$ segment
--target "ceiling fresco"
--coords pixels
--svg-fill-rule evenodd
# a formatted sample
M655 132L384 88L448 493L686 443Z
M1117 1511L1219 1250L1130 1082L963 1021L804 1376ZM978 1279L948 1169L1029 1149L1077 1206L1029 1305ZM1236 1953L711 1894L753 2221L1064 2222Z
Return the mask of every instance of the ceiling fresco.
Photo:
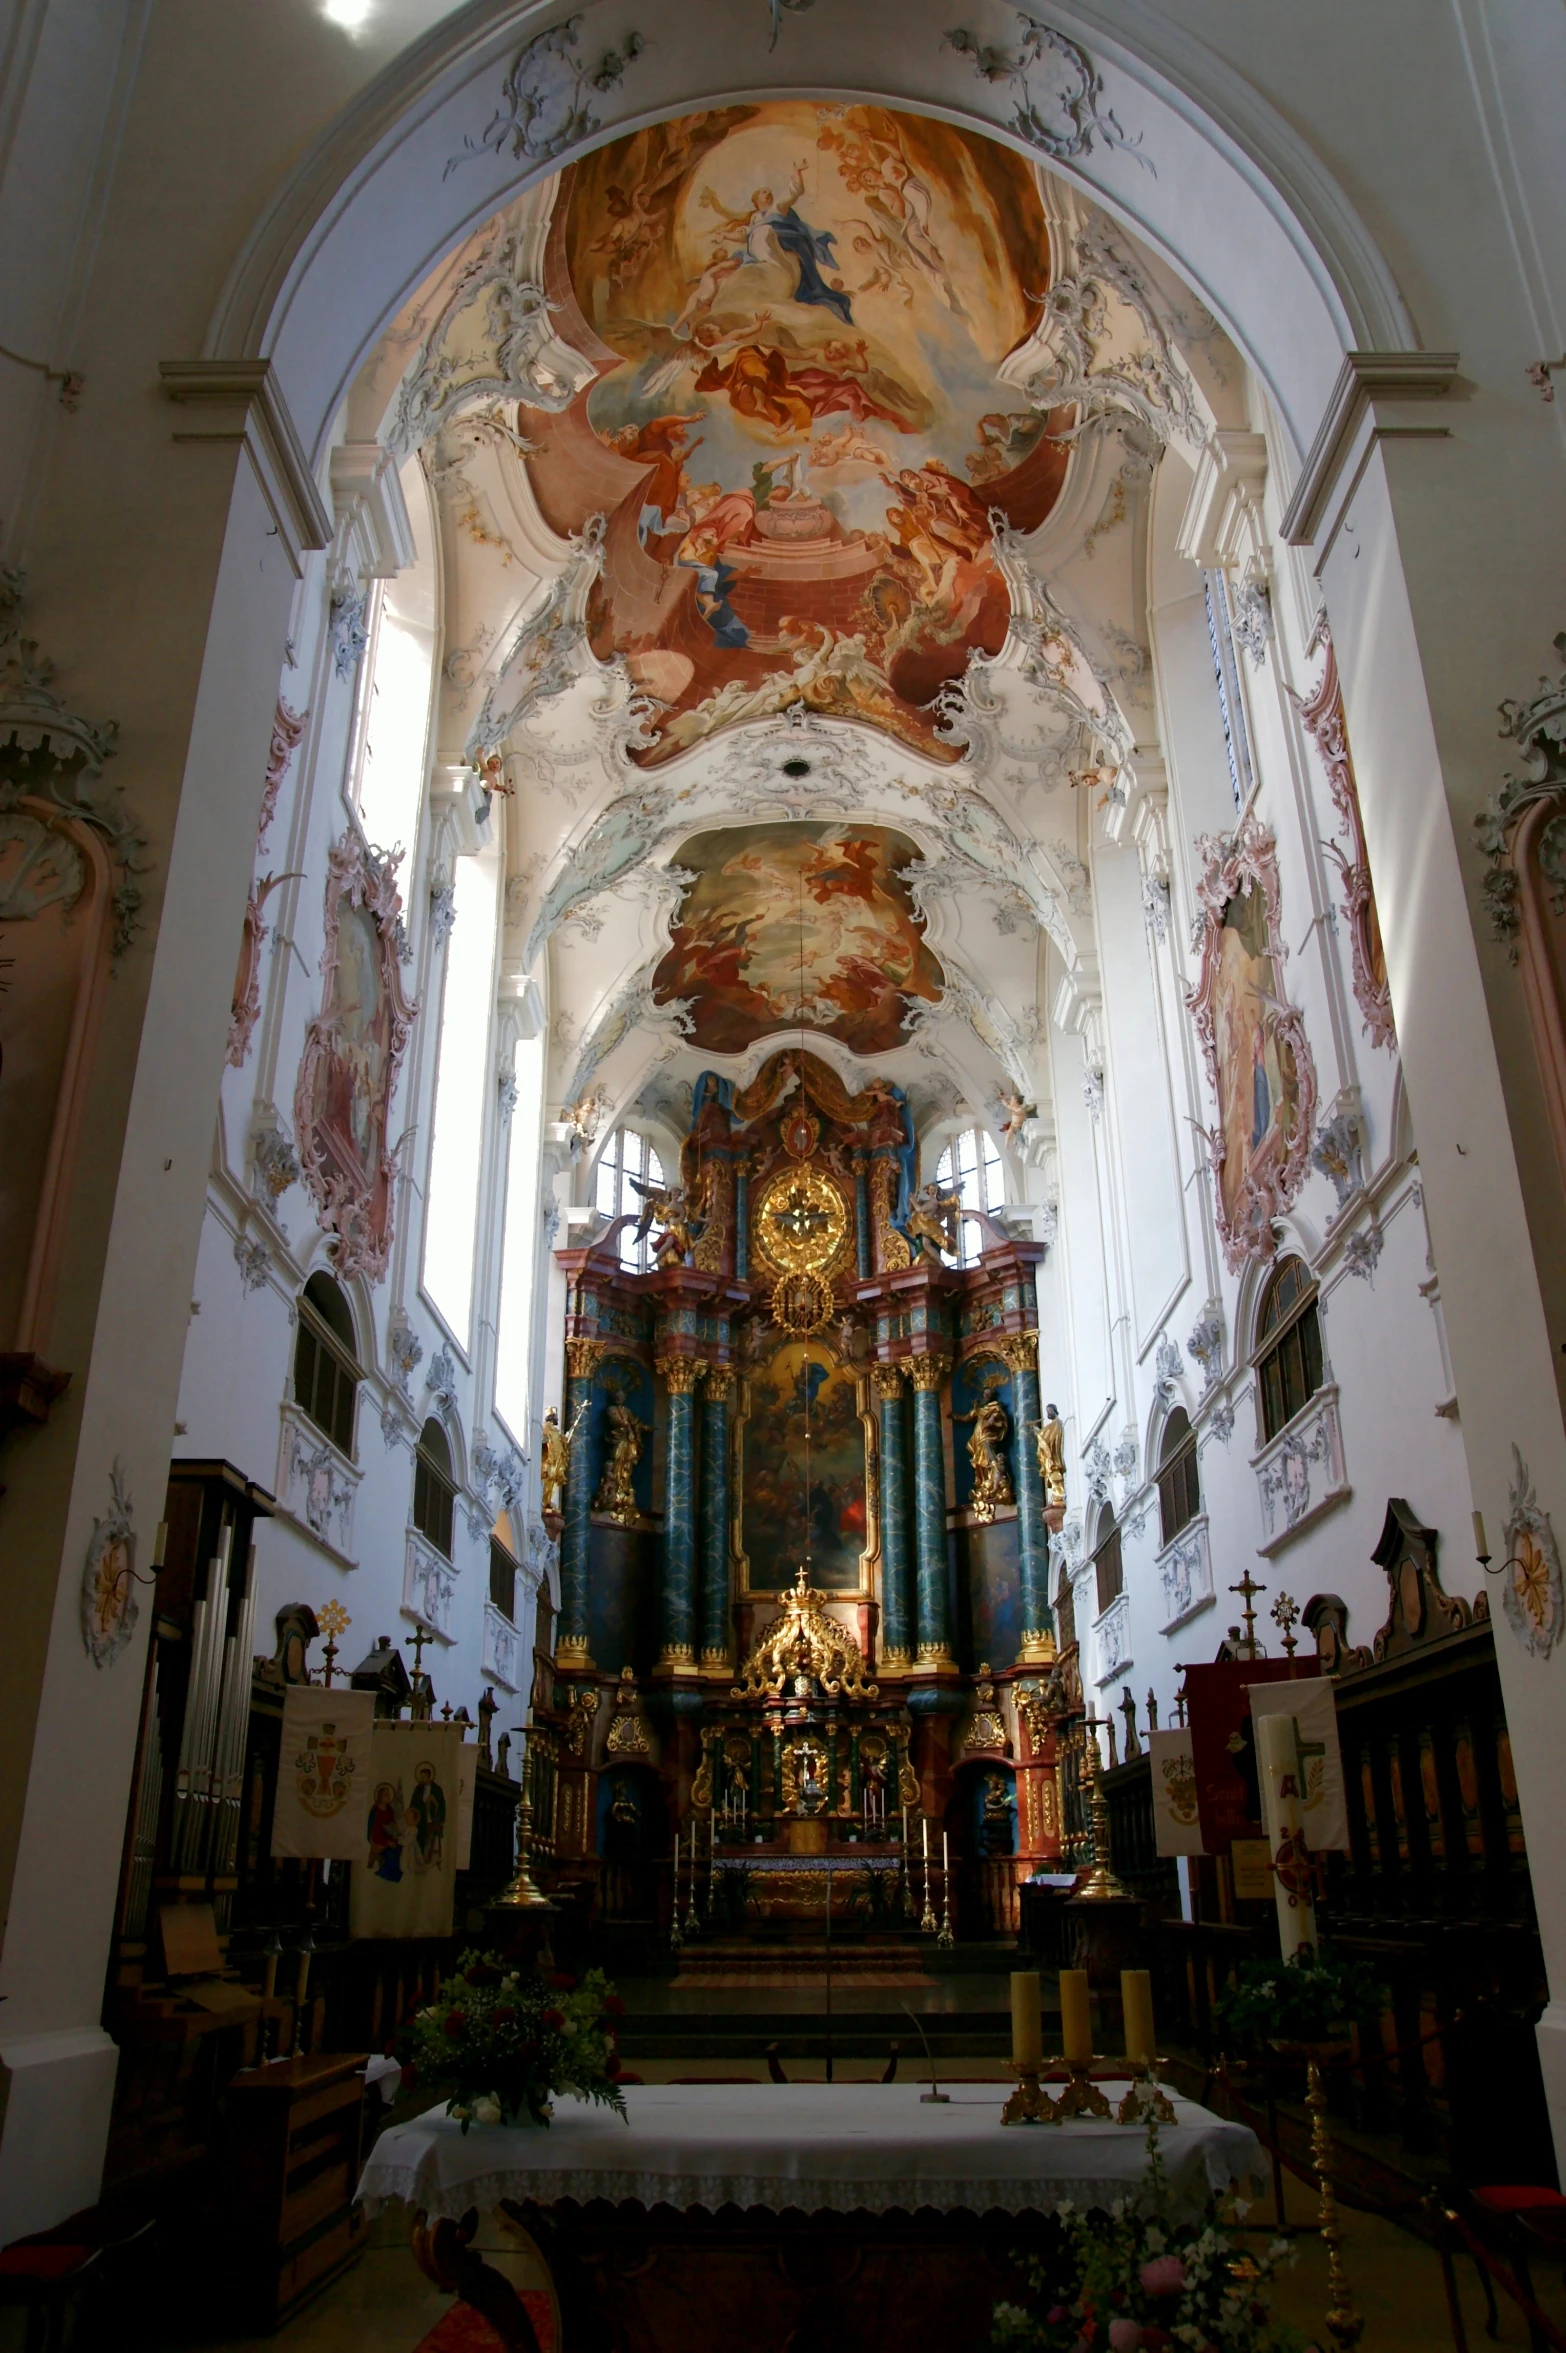
M671 946L654 976L653 995L661 1003L683 1000L691 1007L690 1042L701 1052L732 1055L787 1025L833 1036L856 1054L886 1053L905 1041L916 1006L939 1003L945 982L941 966L927 945L904 875L920 854L910 838L890 829L857 825L778 823L716 831L690 838L676 854L676 867L691 878L671 926Z
M553 333L593 367L592 380L559 412L527 415L529 482L546 522L565 535L607 517L603 563L588 615L594 653L622 657L653 710L637 759L655 766L730 726L803 704L950 760L934 698L979 652L994 655L1005 642L1010 601L992 549L992 511L1022 532L1036 529L1056 504L1068 464L1057 412L1040 413L999 371L1034 336L1049 275L1049 244L1034 169L1009 151L940 123L877 109L796 101L731 107L654 126L599 150L564 174L545 263Z

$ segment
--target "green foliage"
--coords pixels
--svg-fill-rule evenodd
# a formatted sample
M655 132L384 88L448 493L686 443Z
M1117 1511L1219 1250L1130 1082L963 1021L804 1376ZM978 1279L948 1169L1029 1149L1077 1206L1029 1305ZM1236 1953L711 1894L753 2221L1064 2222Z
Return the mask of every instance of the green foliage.
M1241 1964L1236 1984L1225 1991L1214 2006L1219 2025L1233 2038L1304 2042L1321 2041L1345 2029L1350 2020L1378 2014L1390 2000L1388 1989L1365 1963L1335 1960L1324 1948L1304 1948L1288 1962L1250 1959Z
M1084 2213L1068 2203L1056 2210L1062 2233L1057 2253L1024 2263L1034 2296L1030 2308L1002 2303L995 2308L993 2344L1007 2353L1298 2353L1304 2340L1269 2317L1266 2291L1280 2261L1289 2256L1287 2242L1278 2240L1257 2255L1237 2247L1218 2224L1215 2202L1199 2220L1177 2220L1158 2145L1156 2123L1149 2123L1147 2170L1134 2198L1117 2198L1107 2212Z
M624 2006L600 1970L582 1978L512 1970L496 1955L470 1950L461 1956L456 1974L443 1984L435 2002L415 2015L398 2040L405 2078L446 2095L448 2113L460 2120L464 2134L471 2123L549 2122L549 2099L564 2090L626 2113L614 2036Z

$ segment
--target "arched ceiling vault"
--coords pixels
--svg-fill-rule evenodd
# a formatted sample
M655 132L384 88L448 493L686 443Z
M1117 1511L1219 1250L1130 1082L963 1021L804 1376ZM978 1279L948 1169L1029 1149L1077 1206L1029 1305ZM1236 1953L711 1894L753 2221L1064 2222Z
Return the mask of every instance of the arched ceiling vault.
M1146 546L1153 471L1171 446L1193 464L1217 425L1244 424L1242 366L1211 315L1076 188L977 133L883 107L787 99L730 106L641 129L588 155L494 215L430 277L367 363L353 406L431 483L440 519L445 630L438 759L480 771L506 813L505 968L541 982L551 1013L550 1099L559 1115L670 1107L706 1065L740 1077L802 1030L856 1085L872 1067L909 1088L922 1123L968 1108L997 1127L1012 1107L1047 1102L1046 969L1092 995L1091 845L1096 814L1125 793L1155 736L1149 678Z

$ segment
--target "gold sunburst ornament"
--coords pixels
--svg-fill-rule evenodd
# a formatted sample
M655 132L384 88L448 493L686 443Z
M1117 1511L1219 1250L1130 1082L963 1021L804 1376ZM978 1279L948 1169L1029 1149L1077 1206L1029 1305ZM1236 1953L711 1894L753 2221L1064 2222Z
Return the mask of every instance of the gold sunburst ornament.
M807 1272L824 1275L845 1249L849 1236L849 1210L843 1195L821 1167L809 1164L782 1169L767 1187L755 1212L754 1231L758 1252L777 1273L788 1275Z

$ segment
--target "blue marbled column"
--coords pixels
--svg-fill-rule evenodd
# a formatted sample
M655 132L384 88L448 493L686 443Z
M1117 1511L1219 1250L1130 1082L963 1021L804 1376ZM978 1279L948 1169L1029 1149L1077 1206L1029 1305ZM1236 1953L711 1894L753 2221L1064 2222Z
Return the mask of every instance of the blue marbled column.
M1049 1557L1044 1494L1037 1460L1036 1435L1041 1416L1036 1332L1012 1335L1005 1344L1006 1360L1014 1373L1015 1429L1014 1485L1017 1502L1018 1566L1022 1622L1019 1664L1042 1664L1054 1655L1054 1629L1048 1589Z
M914 1515L917 1591L917 1644L919 1665L939 1667L952 1664L947 1558L947 1500L941 1418L941 1389L949 1368L946 1357L930 1355L912 1358L910 1367L914 1384Z
M869 1279L873 1272L873 1263L868 1176L868 1163L861 1155L855 1158L855 1190L857 1269L861 1280Z
M880 1525L883 1609L881 1659L885 1666L912 1664L914 1649L914 1611L911 1585L908 1515L908 1469L902 1371L895 1365L876 1365L872 1371L879 1402L880 1460Z
M730 1407L735 1377L730 1367L709 1364L705 1370L703 1407L700 1511L701 1574L701 1668L731 1671L729 1520Z
M689 1356L660 1357L657 1368L668 1389L667 1443L665 1473L665 1513L661 1669L695 1668L696 1590L695 1462L694 1457L694 1391L702 1369L700 1360Z
M735 1192L734 1264L736 1279L742 1281L748 1280L749 1228L748 1201L749 1170L743 1160L736 1169Z
M568 1375L563 1414L563 1429L577 1433L570 1446L559 1559L561 1602L557 1655L562 1664L592 1666L589 1639L589 1566L591 1497L595 1488L591 1417L581 1413L592 1397L594 1355L600 1344L590 1340L569 1340L565 1343Z

